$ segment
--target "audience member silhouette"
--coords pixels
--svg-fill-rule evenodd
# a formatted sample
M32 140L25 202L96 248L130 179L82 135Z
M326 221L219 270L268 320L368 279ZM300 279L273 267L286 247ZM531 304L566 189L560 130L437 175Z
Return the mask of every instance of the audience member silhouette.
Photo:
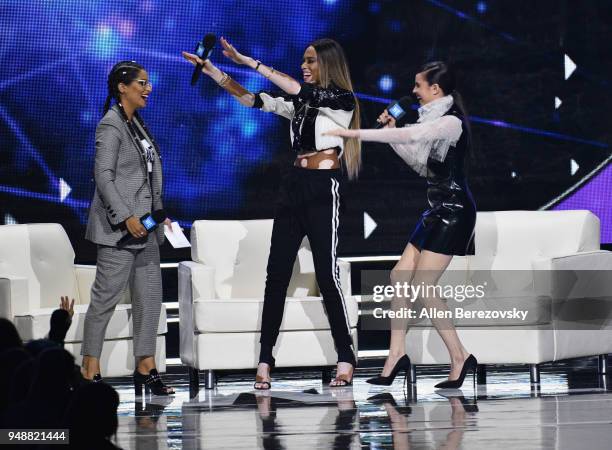
M110 385L103 383L87 383L81 386L76 392L66 414L66 423L70 430L70 447L76 449L118 449L109 439L116 434L118 425L117 412L119 401L118 393Z

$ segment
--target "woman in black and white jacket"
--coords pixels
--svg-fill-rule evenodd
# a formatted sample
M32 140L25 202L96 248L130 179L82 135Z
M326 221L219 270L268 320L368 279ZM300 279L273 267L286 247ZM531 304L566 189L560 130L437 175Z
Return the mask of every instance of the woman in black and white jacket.
M308 236L312 251L317 279L329 319L332 333L338 354L337 374L330 386L346 386L351 384L356 362L345 303L340 285L336 256L340 206L341 164L352 179L357 176L361 161L359 140L350 140L345 143L341 137L322 135L327 131L337 128L359 128L359 107L354 95L344 52L338 43L330 39L320 39L307 46L301 67L304 82L300 83L291 77L238 52L228 41L222 38L223 54L235 63L249 66L281 89L280 93L260 92L256 94L250 92L207 60L203 61L195 55L183 52L183 56L194 64L203 64L203 71L244 105L275 113L290 120L290 138L296 158L291 171L282 181L275 215L267 273L260 343L261 347L255 389L269 389L271 385L269 372L274 363L272 351L277 339L282 319L286 294L297 252L304 236Z

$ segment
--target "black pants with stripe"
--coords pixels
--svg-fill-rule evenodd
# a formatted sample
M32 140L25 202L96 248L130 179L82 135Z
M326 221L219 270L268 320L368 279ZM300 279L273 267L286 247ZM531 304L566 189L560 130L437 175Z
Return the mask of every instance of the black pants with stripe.
M355 365L355 358L353 350L346 306L340 284L339 270L336 259L340 206L340 170L293 168L284 178L280 187L278 205L274 220L268 264L260 341L261 345L260 362L273 363L272 349L276 342L282 320L286 295L297 253L304 236L308 237L312 251L316 277L330 323L330 327L338 354L338 361L347 362Z

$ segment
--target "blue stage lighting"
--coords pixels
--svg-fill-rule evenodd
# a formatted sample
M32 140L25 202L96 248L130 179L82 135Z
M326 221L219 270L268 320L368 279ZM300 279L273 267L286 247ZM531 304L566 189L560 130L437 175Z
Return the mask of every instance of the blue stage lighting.
M97 28L93 37L92 49L97 56L102 59L114 57L118 49L121 45L121 40L119 34L112 28L106 25L102 25Z
M388 75L382 75L378 82L378 86L381 91L385 92L389 92L393 89L394 85L394 80Z

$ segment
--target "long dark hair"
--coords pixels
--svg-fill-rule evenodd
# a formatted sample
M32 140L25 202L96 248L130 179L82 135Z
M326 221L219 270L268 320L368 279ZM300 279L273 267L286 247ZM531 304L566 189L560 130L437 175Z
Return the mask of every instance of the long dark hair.
M120 101L120 94L118 86L121 83L128 85L138 78L138 74L145 68L134 61L121 61L114 65L108 76L107 83L107 88L108 92L103 109L103 114L106 114L110 108L113 98L119 105Z
M332 83L338 87L353 92L353 88L346 56L340 44L332 39L324 38L316 40L309 44L315 49L319 66L319 73L320 83L322 87L327 88ZM357 178L361 165L361 147L359 139L348 139L343 153L343 161L349 177L351 180ZM360 129L360 111L359 102L355 96L355 107L349 128L354 129Z
M438 84L445 95L452 95L454 103L462 116L467 132L468 143L471 148L472 136L471 125L469 120L468 113L461 95L456 88L456 79L455 74L451 67L446 63L441 61L427 62L419 69L419 73L422 73L429 85Z

